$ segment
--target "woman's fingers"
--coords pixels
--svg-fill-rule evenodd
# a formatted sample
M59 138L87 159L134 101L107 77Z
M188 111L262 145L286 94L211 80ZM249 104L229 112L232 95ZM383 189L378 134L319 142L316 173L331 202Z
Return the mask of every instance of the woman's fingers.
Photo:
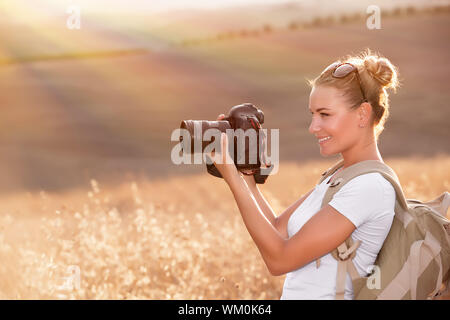
M222 162L220 163L225 164L233 164L233 160L229 154L228 151L228 139L226 134L225 133L221 133L221 143L220 158Z
M227 157L228 153L227 151L228 147L228 143L226 134L222 133L221 134L221 139L222 151L221 149L222 154L222 158L223 162L221 163L227 164Z
M221 133L220 141L220 145L221 149L220 152L216 152L219 150L215 150L211 151L210 156L216 164L218 160L219 162L220 160L220 164L233 164L233 161L231 157L228 152L228 141L227 136L225 133ZM227 117L223 114L221 114L217 117L217 121L219 121Z
M226 163L225 160L226 153L222 151L227 150L227 144L226 135L223 133L221 133L220 140L220 150L213 149L210 153L210 155L214 162L220 161L221 164ZM217 154L218 160L216 157L216 152Z

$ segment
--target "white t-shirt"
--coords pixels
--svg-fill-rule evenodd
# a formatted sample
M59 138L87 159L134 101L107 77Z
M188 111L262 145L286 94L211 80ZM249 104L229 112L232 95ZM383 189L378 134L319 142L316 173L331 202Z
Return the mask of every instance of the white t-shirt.
M334 208L350 220L357 227L352 234L353 240L362 240L357 252L353 261L358 272L362 276L367 276L373 267L375 260L390 229L393 220L396 195L393 186L379 173L369 173L358 176L347 183L337 192L329 203ZM337 262L330 253L321 258L320 268L316 268L316 260L294 271L287 273L281 299L335 299L337 267ZM316 186L314 190L293 213L289 219L287 229L290 238L300 230L303 225L316 213L320 210L323 198L328 187L329 177L320 184ZM353 289L350 277L347 273L346 285L344 299L353 299Z

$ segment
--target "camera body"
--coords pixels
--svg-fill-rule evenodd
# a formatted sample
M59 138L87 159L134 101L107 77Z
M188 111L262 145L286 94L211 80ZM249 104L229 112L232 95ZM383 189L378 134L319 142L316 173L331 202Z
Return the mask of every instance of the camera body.
M271 170L271 166L266 163L266 140L264 132L261 127L264 122L264 112L248 102L231 108L227 116L222 121L192 120L183 120L179 128L188 130L191 138L190 145L190 152L193 153L200 151L203 153L205 149L212 141L203 141L203 133L209 129L217 129L221 132L227 133L228 130L233 132L233 146L232 150L228 150L238 170L246 174L250 174L254 175L256 183L264 183L268 176ZM207 172L217 177L222 177L214 164L206 164L207 168ZM182 136L180 139L184 153L189 147L183 144ZM264 171L263 175L261 171L261 159L263 159ZM196 151L194 146L200 144L201 139L201 149ZM256 138L256 142L251 138L251 134Z

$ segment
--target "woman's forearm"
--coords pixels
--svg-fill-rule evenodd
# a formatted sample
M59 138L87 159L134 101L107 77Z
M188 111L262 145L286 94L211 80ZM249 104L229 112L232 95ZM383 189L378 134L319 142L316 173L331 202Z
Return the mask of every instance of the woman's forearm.
M277 254L280 252L283 245L283 238L269 219L265 215L259 206L254 195L242 177L238 173L229 178L227 182L233 194L239 209L245 225L250 234L262 255L262 256L269 268L277 258Z
M273 210L270 205L264 197L262 193L259 189L255 183L247 183L247 184L249 188L256 200L259 206L268 220L270 221L272 225L276 228L276 226L277 216ZM254 179L252 175L251 177L253 179Z

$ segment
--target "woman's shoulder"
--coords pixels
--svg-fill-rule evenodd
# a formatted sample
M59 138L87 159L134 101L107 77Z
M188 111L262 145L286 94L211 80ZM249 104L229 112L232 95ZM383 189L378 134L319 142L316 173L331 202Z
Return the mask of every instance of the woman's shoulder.
M347 183L351 183L360 187L366 186L373 189L379 189L388 194L391 193L395 194L395 190L391 183L379 172L371 172L367 173L357 176Z
M357 198L361 198L365 201L375 202L379 201L390 204L390 202L395 201L395 190L391 183L379 172L370 172L355 177L349 181L344 185L341 188L336 194L343 195L352 195Z
M395 193L393 188L387 180L378 172L373 172L360 175L347 182L340 190L335 193L329 204L342 214L352 221L357 228L367 221L380 216L393 215L393 211L395 206Z
M347 183L349 188L363 192L371 196L374 200L377 199L380 201L378 205L386 209L395 206L395 202L396 196L395 190L391 183L379 172L371 172L356 177Z

